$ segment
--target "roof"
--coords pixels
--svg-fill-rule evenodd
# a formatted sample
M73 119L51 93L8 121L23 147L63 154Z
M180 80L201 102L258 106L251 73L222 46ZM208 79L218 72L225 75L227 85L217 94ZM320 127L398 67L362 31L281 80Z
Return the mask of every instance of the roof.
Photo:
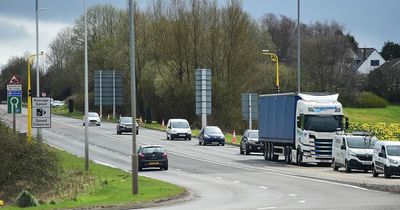
M400 69L400 58L397 58L390 60L386 62L382 65L377 68L378 69L379 69L383 72L390 71L398 69Z
M189 122L185 119L170 119L171 122Z
M379 141L379 144L382 145L396 145L400 146L400 142L396 141Z
M360 60L361 61L357 63L354 67L354 69L358 69L364 62L375 50L375 48L358 48L356 52L355 53L357 56L358 57L354 59L356 60Z

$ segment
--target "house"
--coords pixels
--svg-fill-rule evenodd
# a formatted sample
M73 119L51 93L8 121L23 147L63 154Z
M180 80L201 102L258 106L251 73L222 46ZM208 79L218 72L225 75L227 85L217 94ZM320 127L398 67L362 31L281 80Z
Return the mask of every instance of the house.
M378 67L384 64L385 60L375 48L358 48L356 52L351 53L351 57L353 58L353 69L358 72L362 74L367 74Z
M378 95L382 96L391 102L398 103L400 102L400 58L396 58L386 62L382 65L371 72L368 76L368 83L369 89Z

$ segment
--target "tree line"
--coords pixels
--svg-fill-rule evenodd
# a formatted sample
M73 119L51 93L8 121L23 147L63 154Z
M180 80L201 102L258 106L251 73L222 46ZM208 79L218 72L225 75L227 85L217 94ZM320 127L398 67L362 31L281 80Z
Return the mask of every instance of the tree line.
M209 118L209 123L218 125L225 129L236 128L244 128L246 123L241 120L241 93L251 93L266 94L275 92L275 65L269 58L262 54L262 50L266 49L277 54L280 60L280 92L294 92L298 89L296 83L297 51L296 38L297 26L296 21L284 15L266 14L258 22L245 12L241 0L231 0L222 6L213 1L195 0L174 0L168 1L154 0L146 10L135 7L136 68L138 116L144 116L147 110L151 110L153 120L176 118L185 118L199 126L200 119L195 114L195 69L208 68L212 70L212 114ZM349 50L358 46L353 36L346 34L344 26L333 21L300 24L301 36L301 92L338 92L343 103L351 104L355 94L361 90L358 81L360 77L353 69ZM88 42L90 109L96 111L93 96L94 70L121 70L124 74L124 105L118 107L118 112L125 115L130 113L130 89L128 19L127 11L110 5L97 5L87 10L88 29ZM47 71L41 74L41 88L52 97L58 99L74 98L75 109L83 110L84 66L84 18L79 16L73 26L63 29L50 44L50 52L46 55L49 65ZM6 79L18 70L21 79L25 81L26 56L12 58L2 69L0 85L5 86Z

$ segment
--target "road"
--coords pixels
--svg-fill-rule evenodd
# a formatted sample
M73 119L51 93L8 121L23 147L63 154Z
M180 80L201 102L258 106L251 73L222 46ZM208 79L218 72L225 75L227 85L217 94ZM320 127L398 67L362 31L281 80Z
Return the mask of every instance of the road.
M280 162L265 162L260 155L253 155L247 156L239 155L238 148L233 146L199 146L196 137L189 141L177 140L171 141L166 139L165 133L141 128L137 137L138 145L149 144L155 144L162 145L167 149L169 158L169 171L147 170L139 173L139 174L173 183L187 188L192 194L192 198L188 201L168 204L150 209L218 209L222 210L245 209L352 209L360 208L367 209L397 209L400 195L369 190L355 186L296 175L289 171L299 167L285 165ZM116 124L103 122L100 127L94 126L90 128L90 159L98 162L129 171L131 166L130 157L132 147L130 134L122 135L116 135ZM81 120L52 115L52 128L42 130L45 141L54 146L80 156L84 156L84 128ZM26 116L23 114L17 117L17 128L26 133ZM0 109L4 113L5 106L1 105ZM3 118L10 118L6 114Z

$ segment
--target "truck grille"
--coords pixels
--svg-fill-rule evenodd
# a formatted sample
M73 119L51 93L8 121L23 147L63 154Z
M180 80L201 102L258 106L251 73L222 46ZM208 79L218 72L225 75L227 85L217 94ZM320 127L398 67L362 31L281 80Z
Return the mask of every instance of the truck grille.
M332 157L332 139L315 139L314 141L315 149L315 153L316 159L331 159Z
M356 156L359 160L364 161L372 161L372 155L366 154L362 154L364 155L357 154Z

